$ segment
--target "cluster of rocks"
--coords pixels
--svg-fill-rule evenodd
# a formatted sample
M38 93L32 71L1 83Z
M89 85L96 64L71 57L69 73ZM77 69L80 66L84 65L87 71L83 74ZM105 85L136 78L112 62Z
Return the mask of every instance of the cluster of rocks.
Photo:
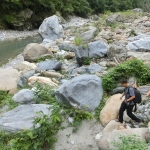
M19 106L8 112L4 112L0 117L0 128L10 131L17 131L24 128L31 129L34 118L37 117L36 111L42 111L46 114L51 113L53 106L41 104L36 104L36 96L34 93L36 83L47 84L50 88L55 90L56 100L78 109L86 109L93 112L99 105L102 99L103 91L101 77L107 74L108 67L114 67L128 58L137 58L143 60L146 64L150 64L150 59L149 55L150 47L149 43L150 41L148 30L149 30L148 21L150 20L149 16L136 17L132 17L127 20L127 18L122 19L121 14L114 14L117 16L110 16L106 21L107 23L112 24L120 22L128 29L124 29L119 25L113 30L109 25L104 27L102 23L98 21L96 23L104 28L99 32L97 25L95 28L95 21L89 21L85 20L80 22L75 23L71 21L65 24L61 24L61 18L55 15L45 19L39 29L39 34L42 36L43 40L42 44L34 43L27 45L23 52L23 56L24 60L11 68L0 68L0 90L7 91L14 95L12 100L18 103ZM100 119L103 126L105 126L99 145L99 149L103 150L111 148L111 140L115 138L118 139L120 134L127 135L131 133L140 135L143 140L148 128L141 128L134 129L127 125L126 129L124 125L120 125L112 120L117 118L120 105L122 101L120 99L120 92L124 89L118 89L121 90L107 100L106 104L100 113ZM137 116L142 115L143 121L146 124L149 120L149 101L145 101L142 105L138 107ZM132 27L136 32L136 36L129 37ZM25 89L18 91L18 87L24 88L27 85L31 86L30 91L29 89ZM75 38L77 39L81 38L84 42L80 44L75 42ZM140 87L140 91L146 93L150 89L147 87L145 92L145 88ZM124 120L130 124L130 120L125 113ZM90 58L90 64L88 65L84 63ZM114 43L110 44L110 39Z

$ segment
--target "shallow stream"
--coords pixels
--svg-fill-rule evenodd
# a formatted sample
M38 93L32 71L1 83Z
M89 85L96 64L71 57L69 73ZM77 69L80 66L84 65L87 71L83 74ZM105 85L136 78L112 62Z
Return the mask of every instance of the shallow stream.
M20 40L8 41L0 42L0 67L3 64L7 63L9 60L15 58L18 54L22 53L24 49L28 44L33 43L40 43L42 40L40 36L36 36L34 37L28 37L24 39Z

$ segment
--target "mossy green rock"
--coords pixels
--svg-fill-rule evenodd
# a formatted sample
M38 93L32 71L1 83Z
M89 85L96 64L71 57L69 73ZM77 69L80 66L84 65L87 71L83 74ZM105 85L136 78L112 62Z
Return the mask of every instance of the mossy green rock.
M26 10L23 10L18 13L16 12L11 15L5 15L4 19L7 23L8 24L14 29L19 30L31 30L33 28L32 24L30 20L33 14L33 11L29 9L24 9Z

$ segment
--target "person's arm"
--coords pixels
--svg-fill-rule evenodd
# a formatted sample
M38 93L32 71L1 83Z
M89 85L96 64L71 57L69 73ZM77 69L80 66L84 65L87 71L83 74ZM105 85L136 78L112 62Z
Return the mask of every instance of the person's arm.
M134 96L130 97L128 100L127 98L127 102L131 101L136 98L134 97L136 96Z
M129 93L131 97L126 100L128 102L133 100L134 98L135 100L135 93L133 88L129 88Z
M121 101L122 99L125 95L125 94L124 92L120 98Z

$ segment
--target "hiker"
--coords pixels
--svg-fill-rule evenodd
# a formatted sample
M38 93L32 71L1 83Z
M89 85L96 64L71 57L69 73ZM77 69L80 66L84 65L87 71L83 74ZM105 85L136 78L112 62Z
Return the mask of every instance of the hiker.
M127 111L127 115L133 120L135 121L134 124L137 124L141 122L141 120L135 116L132 112L133 111L133 107L137 105L136 104L134 101L136 97L135 93L135 89L138 94L139 94L139 98L141 98L140 96L141 96L138 90L133 88L134 87L131 87L126 79L122 79L121 82L122 86L126 88L125 89L124 92L120 98L121 101L122 99L125 95L125 99L122 103L119 111L119 118L115 120L118 122L123 123L123 114L125 110Z
M149 90L146 94L147 97L150 97L150 92Z

